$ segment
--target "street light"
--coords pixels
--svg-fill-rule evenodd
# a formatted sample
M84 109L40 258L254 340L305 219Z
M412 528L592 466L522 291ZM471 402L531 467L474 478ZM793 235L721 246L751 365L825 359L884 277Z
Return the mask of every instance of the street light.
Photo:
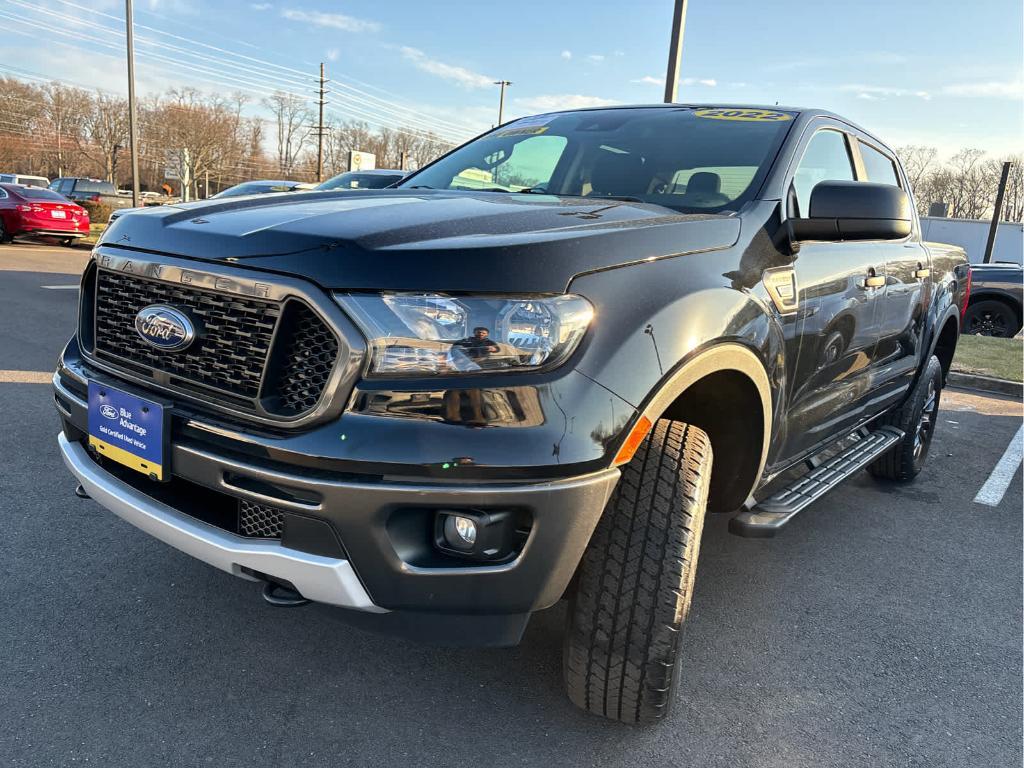
M495 84L500 86L500 98L499 102L498 125L501 125L503 121L503 111L505 92L506 87L512 85L512 81L502 80L494 81Z
M670 46L665 86L664 103L674 103L677 95L686 11L686 0L675 0Z
M126 0L126 30L127 52L129 127L129 137L132 173L132 198L134 207L139 207L140 201L140 190L138 152L136 129L136 117L133 38L133 5L132 0Z

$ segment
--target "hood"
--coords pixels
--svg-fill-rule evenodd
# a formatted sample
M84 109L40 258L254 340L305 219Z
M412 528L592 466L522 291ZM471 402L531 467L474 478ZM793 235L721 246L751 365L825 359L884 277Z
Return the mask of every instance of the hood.
M101 244L203 260L227 262L306 277L330 289L541 292L562 292L575 275L646 259L726 247L737 241L741 222L736 215L686 215L652 204L513 193L478 193L400 189L396 190L288 193L150 208L119 217L105 232Z

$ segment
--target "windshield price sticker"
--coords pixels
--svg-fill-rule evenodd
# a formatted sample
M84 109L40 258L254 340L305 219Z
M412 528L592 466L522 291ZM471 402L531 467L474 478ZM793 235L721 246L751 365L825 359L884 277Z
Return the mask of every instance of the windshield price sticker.
M793 120L793 115L785 112L761 109L748 109L709 108L695 110L694 115L699 118L738 121L755 121L776 122Z
M533 135L537 135L542 134L547 131L547 125L558 115L543 114L519 119L498 130L495 135L500 136Z

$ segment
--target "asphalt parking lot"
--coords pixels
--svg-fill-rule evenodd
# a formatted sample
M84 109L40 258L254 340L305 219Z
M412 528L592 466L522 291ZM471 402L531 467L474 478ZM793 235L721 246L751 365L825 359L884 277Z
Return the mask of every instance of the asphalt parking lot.
M6 766L407 766L599 765L604 766L1008 766L1021 764L1022 483L1019 462L1003 496L994 506L973 501L1022 425L1019 401L947 390L929 465L914 485L880 485L864 473L805 512L775 540L745 540L728 535L724 516L706 525L696 596L687 632L680 699L672 720L648 730L618 726L580 713L564 698L560 675L562 606L535 616L520 647L504 650L448 650L373 635L348 627L327 609L272 609L261 601L258 588L192 560L141 533L89 501L79 501L55 448L57 422L47 381L57 354L73 327L78 293L72 287L86 252L33 246L0 246L0 461L0 521L5 539L0 639L0 763Z

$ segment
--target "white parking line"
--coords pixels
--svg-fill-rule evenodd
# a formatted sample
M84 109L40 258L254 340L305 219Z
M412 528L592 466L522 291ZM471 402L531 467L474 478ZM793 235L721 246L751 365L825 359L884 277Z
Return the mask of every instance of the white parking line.
M78 284L67 284L63 285L46 285L40 286L45 289L56 290L78 290L79 286Z
M1016 473L1018 467L1024 459L1024 425L1022 425L1011 441L990 475L974 499L976 503L984 504L990 506L998 506Z

